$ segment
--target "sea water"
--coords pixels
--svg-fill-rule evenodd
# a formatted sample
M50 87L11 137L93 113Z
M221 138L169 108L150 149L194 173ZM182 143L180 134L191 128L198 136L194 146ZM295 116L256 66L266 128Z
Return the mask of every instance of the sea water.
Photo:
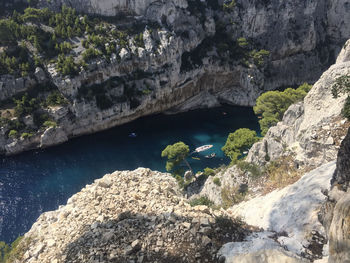
M239 128L247 128L258 130L258 123L251 108L226 106L218 108L192 111L174 115L157 115L141 118L133 122L98 133L73 139L64 144L46 149L27 152L13 157L0 157L0 240L11 242L18 236L27 232L41 213L57 209L59 205L64 205L69 197L78 192L86 185L108 173L118 170L131 170L141 167L145 167L160 171L165 171L165 159L161 159L161 152L167 145L182 141L190 146L191 151L202 145L212 144L213 148L201 153L190 156L188 160L194 171L202 170L206 167L215 167L230 163L221 150L229 134ZM204 156L215 153L217 157L209 159ZM137 137L130 137L130 133L135 133Z

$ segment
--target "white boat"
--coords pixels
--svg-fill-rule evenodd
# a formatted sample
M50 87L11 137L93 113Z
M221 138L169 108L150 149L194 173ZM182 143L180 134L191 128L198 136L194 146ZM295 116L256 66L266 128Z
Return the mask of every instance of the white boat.
M201 146L195 149L195 152L200 152L205 151L213 147L213 145L205 145Z

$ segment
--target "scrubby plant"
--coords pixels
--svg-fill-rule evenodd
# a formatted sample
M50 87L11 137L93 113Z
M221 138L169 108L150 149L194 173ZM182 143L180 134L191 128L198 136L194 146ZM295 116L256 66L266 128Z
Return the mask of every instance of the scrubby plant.
M16 103L15 110L15 115L19 117L29 114L31 114L38 108L37 99L28 97L28 94L24 94L21 99L14 99L15 105Z
M24 238L23 236L19 236L14 242L12 242L10 246L5 244L4 242L0 242L4 248L5 249L1 249L1 244L0 247L0 263L5 263L20 262L23 257L24 253L28 250L30 243L31 239L29 238Z
M223 4L223 10L226 11L232 11L236 5L236 4L235 0L225 0Z
M10 130L8 136L11 138L17 138L18 136L18 131L14 130Z
M264 93L257 99L256 104L253 109L254 109L255 114L259 115L261 119L259 122L262 133L262 135L265 135L269 128L276 125L278 121L282 120L284 112L288 109L290 105L299 101L303 100L312 86L306 83L305 83L296 89L288 88L283 91L269 91Z
M342 110L342 115L348 119L349 121L350 119L350 97L348 96L345 102L344 106Z
M232 163L236 163L238 160L243 154L243 152L248 150L253 144L259 140L259 139L256 132L252 130L246 128L242 128L237 130L233 133L230 133L225 144L222 148L222 149L226 156L230 158Z
M218 186L220 187L221 186L221 182L219 178L217 177L215 178L213 178L213 183Z
M43 124L44 127L53 127L53 128L57 127L57 123L53 121L45 121Z
M31 133L24 132L23 134L22 132L21 138L25 139L29 138L33 136L33 134Z
M50 93L47 98L46 97L45 104L48 106L53 106L64 105L68 102L67 101L59 91L55 91L51 93Z
M265 192L269 192L277 188L282 188L295 182L301 177L304 171L300 170L296 167L294 158L290 155L291 156L285 156L278 159L270 162L266 167L266 172L268 180L265 186Z
M234 205L243 201L245 197L247 190L247 188L236 186L224 186L221 190L222 205L225 209L230 207Z
M259 67L263 66L265 62L265 60L269 57L270 53L269 51L263 49L258 51L256 50L252 50L249 54L249 55L253 60L254 64Z
M60 54L57 61L56 68L63 76L69 75L72 76L78 73L78 67L77 65L74 61L74 58L71 56L65 56L61 54Z
M209 206L209 207L214 205L214 203L206 196L201 196L201 197L190 200L189 204L193 207L194 206L202 205Z
M242 172L246 172L249 173L250 176L254 178L257 178L263 175L263 172L259 166L253 163L249 163L244 161L239 161L237 162L237 166Z
M332 93L334 98L336 98L341 94L348 94L348 96L343 107L342 113L344 117L346 117L349 121L350 119L350 75L343 75L337 78L332 86Z
M205 167L203 172L204 176L208 177L211 176L215 176L216 173L215 173L214 169L207 167Z

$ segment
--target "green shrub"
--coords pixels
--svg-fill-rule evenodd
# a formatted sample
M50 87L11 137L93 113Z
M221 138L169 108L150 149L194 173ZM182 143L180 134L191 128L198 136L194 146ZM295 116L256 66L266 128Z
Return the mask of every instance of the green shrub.
M207 167L205 168L204 169L203 174L207 177L211 176L215 176L215 172L214 169Z
M6 250L6 253L3 254L2 262L0 257L0 263L4 263L21 262L21 260L23 257L24 253L28 250L30 243L30 239L28 238L25 239L23 236L19 236L14 242L13 241L10 247L9 245L9 250ZM0 249L1 251L1 247Z
M36 99L35 98L31 98L27 95L29 94L24 94L21 99L17 100L15 99L14 101L16 105L15 108L15 115L19 117L30 114L33 114L36 109L38 108L38 104Z
M24 132L24 134L23 132L21 136L24 140L25 139L32 137L34 135L32 133L28 133Z
M334 98L336 98L338 97L340 93L350 93L350 75L343 75L337 78L332 86L332 93Z
M242 48L246 48L250 45L249 44L246 38L242 37L241 37L237 39L237 45Z
M9 134L7 135L11 138L17 138L18 136L18 132L15 130L10 130Z
M213 183L218 186L221 186L221 182L219 178L218 179L217 177L213 179Z
M67 56L60 54L57 61L56 68L63 76L69 75L72 76L76 75L78 72L78 67L74 60L72 56Z
M350 95L350 75L343 75L337 78L332 86L332 93L334 98L336 98L342 93ZM349 121L350 119L350 96L348 96L343 107L342 113L344 117L346 117Z
M278 121L282 120L284 113L292 104L297 102L303 100L312 86L305 83L296 89L288 88L283 91L270 91L266 92L259 96L253 109L254 109L255 114L260 115L261 119L259 122L263 137L265 135L269 128L276 125Z
M53 121L45 121L43 124L44 127L55 127L53 128L57 127L57 123Z
M190 200L189 204L193 207L193 206L204 205L209 207L214 205L214 204L209 198L205 196L201 196L201 197L194 199Z
M234 205L243 201L245 197L247 190L247 188L242 188L235 186L237 187L224 186L221 190L222 205L224 209L226 209Z
M258 51L256 50L252 50L249 54L249 55L253 60L254 64L259 67L263 66L265 62L265 60L269 57L270 53L269 51L263 49Z
M244 161L239 161L237 162L237 166L241 171L246 172L248 172L251 176L255 178L259 177L263 175L263 173L259 166L253 163L249 163Z
M242 156L243 152L248 150L253 144L259 140L255 131L246 128L242 128L237 130L233 133L230 133L225 144L222 148L222 149L226 156L230 158L232 163L236 163L238 159Z
M342 112L343 116L347 118L349 121L350 119L350 97L348 96L344 105Z
M135 42L136 46L140 47L144 47L144 44L143 33L141 33L135 36Z
M98 50L94 48L89 48L85 50L82 54L82 55L84 62L87 62L95 58L97 58L103 54Z
M63 96L59 91L55 91L48 95L48 96L45 101L46 105L50 106L54 106L63 105L67 104L67 102L65 98Z
M232 11L236 5L236 4L235 0L230 0L232 1L227 0L229 1L225 1L223 5L223 10L226 11Z

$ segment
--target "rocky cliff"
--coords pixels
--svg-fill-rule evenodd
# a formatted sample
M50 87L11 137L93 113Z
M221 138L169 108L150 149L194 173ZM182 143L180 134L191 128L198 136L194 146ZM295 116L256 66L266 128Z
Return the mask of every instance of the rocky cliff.
M338 154L337 167L332 179L332 184L330 192L327 195L327 201L323 206L319 216L326 229L329 240L329 258L328 262L331 263L350 262L350 238L349 234L350 228L350 195L348 190L349 186L350 172L350 134L349 132L343 141Z
M270 128L264 138L252 146L247 155L245 161L263 167L273 161L278 162L288 162L292 168L289 172L301 175L305 173L326 163L336 160L339 149L350 125L349 121L344 118L341 113L346 97L345 93L335 99L332 94L331 88L336 78L350 73L350 62L349 58L350 46L350 41L347 41L340 53L335 64L325 71L302 102L291 105L284 115L282 121L275 126ZM216 185L211 178L200 184L197 183L191 184L187 190L189 197L194 198L199 195L206 196L217 204L223 204L223 199L222 195L226 190L237 191L242 185L246 185L253 196L261 192L261 183L257 182L250 174L245 171L240 170L237 166L232 166L225 170L218 173L214 176L220 180L221 186Z
M346 97L345 93L336 99L332 96L331 88L334 83L336 78L350 73L349 44L349 40L344 46L339 55L336 63L329 68L314 85L311 90L305 98L303 102L292 105L285 113L282 121L270 129L262 141L254 145L247 156L247 161L263 164L271 160L275 160L284 155L295 155L295 160L303 165L318 166L325 162L335 160L341 143L345 136L349 125L345 118L344 120L341 113Z
M225 211L213 210L205 206L191 207L183 197L175 179L169 175L151 171L147 169L140 168L134 171L115 172L107 175L84 188L78 193L70 198L65 206L61 206L58 210L42 214L21 242L17 255L12 258L13 262L38 262L42 263L85 262L218 262L219 258L217 252L223 243L230 241L241 241L250 231L237 221L233 221L226 217Z
M336 99L331 95L331 87L337 77L350 74L349 41L344 46L335 64L330 67L315 84L303 101L293 105L285 112L283 119L275 127L271 127L262 141L253 145L248 154L246 161L251 162L269 169L272 160L277 167L282 160L289 160L292 169L281 171L289 176L300 173L304 175L297 182L282 189L273 191L268 194L262 192L263 179L258 180L252 176L251 172L243 171L235 165L215 175L220 181L221 185L215 184L210 176L203 185L190 185L188 192L192 199L199 195L206 196L217 204L225 204L228 198L238 194L243 185L249 190L248 200L232 206L227 210L232 216L241 218L249 224L257 226L268 232L264 235L254 235L239 245L235 243L229 243L222 248L220 253L226 257L229 262L241 262L241 254L250 255L252 262L259 259L264 262L263 258L278 262L277 258L281 256L280 246L288 248L288 251L313 261L320 258L321 262L347 262L349 258L349 199L348 195L349 177L349 121L343 118L341 113L345 98L345 94ZM240 201L238 198L231 200L231 205ZM303 172L306 166L307 170L317 168L308 173ZM248 248L254 247L253 252Z
M63 3L85 12L102 15L119 15L115 26L125 28L142 28L143 42L141 46L135 45L133 38L129 37L127 46L123 48L119 46L111 56L109 60L99 59L93 61L75 77L63 77L56 69L54 64L44 65L48 77L58 88L68 101L68 105L43 109L58 125L48 131L40 129L30 138L8 138L9 130L5 128L1 130L0 151L6 154L14 154L28 149L61 143L72 137L105 129L130 121L142 116L171 109L175 112L198 107L209 107L223 102L237 105L252 106L260 92L290 85L294 86L306 81L314 82L334 59L341 46L349 36L346 23L349 19L345 0L330 3L323 1L300 3L293 1L282 2L236 1L236 5L231 8L225 8L222 1L152 1L96 1L92 0L66 1L39 1L38 6L56 9ZM82 94L93 92L98 86L104 90L104 97L112 103L106 107L100 108L95 97L87 99ZM250 44L248 50L236 44L238 38L246 38ZM2 87L7 87L3 94L13 95L12 84L3 82ZM265 57L256 52L261 49L270 50L270 55ZM75 56L81 56L81 48L74 48ZM20 85L15 89L19 91L26 90L26 86ZM72 40L74 45L80 46L80 39L77 43ZM26 83L21 78L17 83Z

